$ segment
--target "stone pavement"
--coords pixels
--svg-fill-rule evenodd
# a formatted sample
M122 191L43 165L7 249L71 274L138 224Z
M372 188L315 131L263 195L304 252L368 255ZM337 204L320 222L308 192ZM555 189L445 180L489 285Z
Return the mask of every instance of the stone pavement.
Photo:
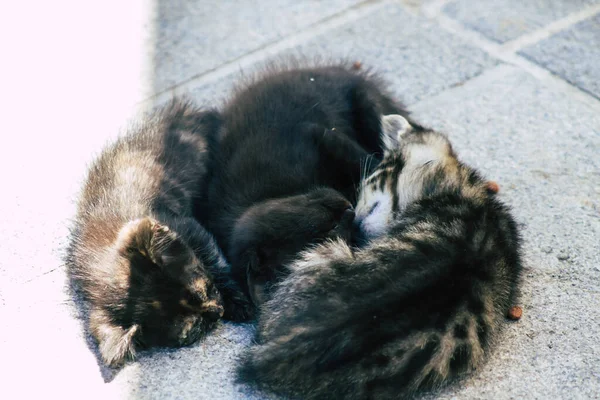
M0 341L0 398L102 398L251 399L272 398L232 382L236 358L250 341L252 326L223 324L201 343L185 349L144 352L138 361L114 372L98 365L92 341L82 334L80 318L64 289L65 271L61 258L68 226L85 167L106 141L115 137L126 118L175 94L188 93L205 105L219 105L237 78L278 54L299 54L358 60L382 73L394 93L405 101L420 122L449 133L461 158L500 183L502 198L513 207L524 234L526 275L522 301L525 316L517 323L507 323L504 339L485 367L468 379L427 398L496 399L600 399L600 67L600 0L330 0L326 1L134 0L128 2L108 1L99 5L40 5L32 17L37 35L7 34L13 57L3 86L12 97L4 128L8 145L1 150L0 173L5 188L0 204Z

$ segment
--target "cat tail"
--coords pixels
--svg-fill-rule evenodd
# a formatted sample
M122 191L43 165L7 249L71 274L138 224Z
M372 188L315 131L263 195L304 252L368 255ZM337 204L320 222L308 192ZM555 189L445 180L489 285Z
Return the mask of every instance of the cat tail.
M369 351L369 347L378 348L380 338L374 337L370 339L366 331L362 337L351 337L357 332L343 331L342 327L319 329L297 327L288 337L282 337L255 345L244 356L238 371L239 381L255 383L262 388L296 398L309 399L410 399L417 391L437 389L458 375L475 369L483 359L483 351L477 340L456 339L453 332L416 332L388 346L384 345L379 350Z
M382 274L381 263L354 269L344 246L332 245L318 247L296 264L302 266L283 281L273 299L266 303L261 315L256 342L243 357L238 370L238 379L278 393L302 399L387 399L410 398L418 391L435 389L480 366L484 360L491 339L495 337L503 318L503 305L485 301L469 307L462 300L462 292L455 298L447 298L438 292L424 291L428 279L439 274L435 267L421 269L423 262L417 254L411 269L407 254L403 269L389 269ZM469 290L479 293L488 288L474 284ZM409 296L411 276L414 295ZM400 275L392 277L394 271Z

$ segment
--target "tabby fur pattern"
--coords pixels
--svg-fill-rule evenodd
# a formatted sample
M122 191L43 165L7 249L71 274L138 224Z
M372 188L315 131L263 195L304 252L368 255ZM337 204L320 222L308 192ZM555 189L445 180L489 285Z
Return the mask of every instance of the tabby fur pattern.
M306 251L295 261L288 264L289 275L275 286L272 299L263 305L255 343L243 359L239 371L240 379L294 398L307 399L386 399L409 398L419 390L436 388L463 374L481 367L497 339L509 307L516 301L521 275L521 242L517 226L509 211L477 171L458 160L447 137L440 133L411 124L399 114L382 117L384 153L383 161L362 183L358 198L355 225L364 245L357 249L340 239L332 240Z

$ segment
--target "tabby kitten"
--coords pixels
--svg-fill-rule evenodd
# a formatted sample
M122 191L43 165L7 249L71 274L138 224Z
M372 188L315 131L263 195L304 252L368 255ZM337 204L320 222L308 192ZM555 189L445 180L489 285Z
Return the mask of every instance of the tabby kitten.
M259 384L278 392L304 399L390 399L411 397L417 390L438 387L459 375L480 367L498 335L507 309L516 301L521 274L521 242L515 222L508 211L476 171L458 160L447 138L439 133L411 125L400 115L383 117L384 158L371 175L362 182L356 212L355 225L364 238L364 248L354 249L340 239L319 245L288 265L290 273L275 289L272 299L264 304L257 332L257 343L245 357L239 371L242 380Z
M248 271L260 271L262 285L267 284L266 277L277 275L272 267L286 258L283 253L289 249L289 256L295 256L297 251L324 238L323 232L316 232L313 239L307 229L312 214L303 205L297 210L298 196L320 197L321 188L328 187L337 190L354 205L357 188L367 157L374 157L376 163L382 152L380 140L380 115L385 114L406 114L401 105L389 96L378 79L367 71L355 71L350 66L338 65L289 68L278 64L268 68L262 76L241 86L222 111L223 123L218 152L218 167L213 170L206 199L197 206L197 217L215 236L220 247L231 262L234 275L249 292L255 290L247 287L247 282L254 279ZM268 244L274 233L291 219L299 220L301 225L289 232L292 236L298 234L288 248L280 248L276 257L264 255L257 258L239 249L246 247L249 231L264 244ZM268 206L273 199L281 213L286 215L285 204L290 205L284 221L269 215ZM249 230L245 227L250 216L257 219ZM308 218L303 225L302 218L294 218L294 214ZM343 212L347 207L344 203L338 211ZM325 225L332 221L326 218Z
M209 153L213 147L221 120L216 112L200 111L188 102L175 100L156 112L103 152L90 169L78 206L67 255L68 272L75 284L80 287L84 298L90 303L89 330L98 343L101 356L106 364L114 366L135 355L136 349L151 346L182 346L196 341L224 315L232 319L247 319L250 303L229 276L229 268L213 238L192 216L193 203L200 193L210 160Z

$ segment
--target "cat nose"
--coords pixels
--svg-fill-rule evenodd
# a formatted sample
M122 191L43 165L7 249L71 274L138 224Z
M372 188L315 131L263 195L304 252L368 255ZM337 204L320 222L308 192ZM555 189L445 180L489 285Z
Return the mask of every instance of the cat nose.
M214 311L210 311L202 314L203 319L204 319L210 322L214 322L218 321L221 317L222 316L222 312Z
M208 321L213 322L217 321L218 320L222 317L224 313L224 309L223 306L214 304L204 308L202 312L202 318Z

